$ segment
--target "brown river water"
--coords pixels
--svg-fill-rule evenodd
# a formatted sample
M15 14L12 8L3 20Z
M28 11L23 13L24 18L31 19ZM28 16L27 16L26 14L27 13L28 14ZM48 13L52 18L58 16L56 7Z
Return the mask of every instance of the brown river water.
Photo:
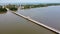
M53 32L44 28L33 23L21 17L14 14L9 11L5 11L7 12L0 12L0 34L57 34Z

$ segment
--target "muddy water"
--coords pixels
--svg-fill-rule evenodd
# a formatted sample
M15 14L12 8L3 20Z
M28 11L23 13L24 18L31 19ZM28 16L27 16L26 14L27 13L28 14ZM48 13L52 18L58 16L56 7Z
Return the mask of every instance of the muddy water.
M44 28L33 23L18 16L14 14L9 11L5 12L0 12L0 34L55 34L55 33Z

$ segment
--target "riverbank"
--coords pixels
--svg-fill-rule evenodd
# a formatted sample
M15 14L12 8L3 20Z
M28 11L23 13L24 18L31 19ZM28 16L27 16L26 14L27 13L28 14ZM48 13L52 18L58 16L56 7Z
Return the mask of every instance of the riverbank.
M54 6L60 5L60 3L51 3L49 4L30 4L22 5L24 4L19 5L21 4L17 5L11 4L13 5L9 4L4 6L6 8L8 8L13 11L17 11L20 6L20 9L25 9L23 10L27 9L36 8L40 7L39 8L43 7Z
M26 5L21 5L21 9L27 9L34 8L43 7L54 6L60 5L60 3L51 3L49 4L41 4L33 5L35 4L28 5L30 4Z

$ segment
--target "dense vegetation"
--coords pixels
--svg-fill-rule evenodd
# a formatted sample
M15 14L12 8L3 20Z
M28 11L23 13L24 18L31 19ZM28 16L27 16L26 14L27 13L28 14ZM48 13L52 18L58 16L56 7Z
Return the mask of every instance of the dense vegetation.
M0 12L4 12L8 10L6 8L2 8L2 6L0 6Z
M21 5L25 7L21 9L25 9L32 8L40 7L44 7L53 6L60 5L60 3L52 3L48 4L42 4L32 5L34 4L30 5Z
M9 10L15 11L18 9L14 7L12 7L8 9L11 9Z
M16 5L7 5L6 7L11 10L13 11L17 11L18 7L17 9Z

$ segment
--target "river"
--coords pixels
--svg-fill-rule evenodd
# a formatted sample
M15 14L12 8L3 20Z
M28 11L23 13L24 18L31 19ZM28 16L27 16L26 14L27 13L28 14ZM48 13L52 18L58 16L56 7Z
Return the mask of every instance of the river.
M42 27L35 24L34 23L27 20L21 17L14 14L10 11L5 11L7 12L0 12L0 34L57 34L53 32Z
M19 9L17 12L24 15L29 17L33 19L46 25L56 29L59 30L60 30L60 6L50 6L46 7L34 8L22 10Z

